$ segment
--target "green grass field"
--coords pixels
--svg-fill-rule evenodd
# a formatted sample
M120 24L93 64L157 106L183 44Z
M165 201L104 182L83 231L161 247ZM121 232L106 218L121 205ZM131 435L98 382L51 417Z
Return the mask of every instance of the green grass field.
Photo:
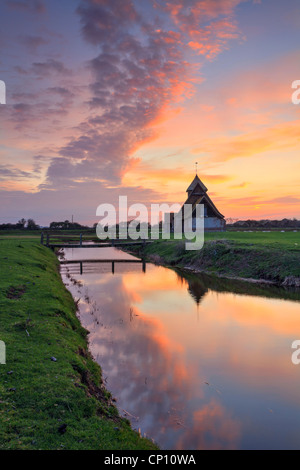
M296 232L292 231L287 231L283 232L279 231L265 232L260 231L256 232L247 232L225 231L227 232L215 233L211 232L205 234L205 241L214 240L225 240L239 244L242 244L250 246L255 245L259 246L260 245L271 248L282 248L294 251L300 250L300 231Z
M120 417L110 395L102 385L101 369L92 359L87 350L87 332L81 326L76 316L76 306L71 295L63 285L59 274L57 258L53 252L39 244L40 233L0 233L0 310L1 314L0 339L7 344L7 365L0 365L0 449L155 449L154 443L142 438L132 430L128 422ZM221 276L263 279L282 284L287 277L300 278L300 232L273 232L268 233L258 232L230 232L205 234L205 245L201 251L185 251L184 241L158 241L144 248L144 254L151 260L172 266L186 266ZM95 239L94 234L89 234L88 239Z
M166 241L160 240L146 246L143 253L152 261L169 266L187 267L192 269L226 277L269 281L279 285L288 286L295 286L300 285L300 232L272 232L268 233L258 232L224 232L222 233L205 233L205 241L204 246L201 250L189 251L185 250L185 242L176 240ZM135 253L143 254L139 249L134 249Z
M21 240L0 240L0 310L1 314L0 339L6 343L6 365L0 364L0 449L156 449L155 445L150 441L141 437L131 429L128 421L120 417L111 396L105 389L102 384L100 367L93 361L87 350L87 332L81 326L76 316L76 307L71 295L64 286L59 275L57 258L51 250L25 238Z
M205 241L216 240L226 240L238 243L259 245L278 247L282 247L288 249L300 249L300 231L276 231L274 230L269 232L257 231L245 231L207 232L205 234ZM12 240L14 239L28 241L39 241L41 236L41 231L12 231L0 231L0 240ZM59 238L68 239L76 241L79 241L80 231L73 231L56 231L52 235L50 231L51 240L59 240ZM99 241L95 232L83 232L83 240L90 240Z

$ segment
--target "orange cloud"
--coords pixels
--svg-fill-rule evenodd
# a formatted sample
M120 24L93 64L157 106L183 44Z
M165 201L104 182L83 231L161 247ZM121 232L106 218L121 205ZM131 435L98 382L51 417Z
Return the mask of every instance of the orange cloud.
M171 185L179 188L183 196L192 176L189 168L180 167L164 169L166 170L162 172L155 162L147 163L143 163L141 160L132 170L131 172L126 174L123 180L124 184L132 184L147 185L147 187L156 187L156 188L164 186L166 187ZM201 178L206 182L214 184L219 184L224 183L233 179L233 175L219 174L207 174L203 172L201 174Z
M176 25L183 33L187 40L187 44L194 50L208 59L214 58L224 50L228 48L228 42L231 40L241 38L241 34L234 19L234 9L243 0L229 0L225 2L209 1L195 1L188 9L184 3L167 3L166 8ZM208 23L204 26L200 26L206 23Z
M230 186L230 188L235 189L244 188L250 184L252 183L246 182L242 182L242 183Z
M235 137L228 136L202 142L202 146L192 150L192 153L197 154L207 152L212 156L214 161L223 162L231 159L249 157L272 150L285 150L291 148L295 149L300 147L299 133L300 123L300 119L295 121L284 123L247 134L239 135Z

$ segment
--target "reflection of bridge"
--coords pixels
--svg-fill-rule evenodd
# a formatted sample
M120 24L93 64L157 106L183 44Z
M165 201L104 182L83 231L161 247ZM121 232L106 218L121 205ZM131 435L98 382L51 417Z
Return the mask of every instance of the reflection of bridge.
M86 264L94 264L111 263L112 267L112 272L114 275L115 271L115 264L118 263L142 264L142 270L145 274L146 270L146 261L143 259L99 259L88 259L84 260L63 260L59 263L62 265L67 265L71 264L74 265L79 265L80 269L80 275L84 274L83 273L83 262L86 266Z

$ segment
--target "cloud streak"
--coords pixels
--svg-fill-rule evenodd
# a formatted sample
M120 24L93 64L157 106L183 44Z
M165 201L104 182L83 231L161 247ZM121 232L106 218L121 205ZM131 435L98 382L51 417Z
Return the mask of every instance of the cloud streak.
M146 0L80 0L60 3L56 0L4 0L0 7L3 26L0 39L2 78L7 84L7 105L1 108L2 148L1 186L21 200L23 191L35 191L45 199L53 200L53 192L62 193L61 203L71 207L79 195L93 186L89 201L84 197L85 204L94 206L102 201L92 202L98 186L100 198L112 197L111 189L121 194L130 187L147 199L155 194L162 201L182 200L191 176L195 159L199 160L199 172L208 185L211 194L222 195L224 214L234 216L242 211L237 198L255 194L268 201L267 208L274 211L280 210L296 216L297 202L287 198L285 208L279 197L297 197L299 109L290 103L291 81L297 77L297 52L291 48L295 27L290 23L291 32L286 29L286 40L281 43L267 4L257 7L252 0L188 0L184 1ZM277 21L284 9L278 5L275 15ZM61 21L56 20L56 8L61 12ZM12 31L9 25L14 23L17 27ZM263 176L264 172L269 175L267 182Z
M46 9L44 2L41 0L6 0L6 4L10 9L15 10L26 11L32 13L43 13L47 10Z
M136 3L130 0L83 0L77 10L82 27L83 38L91 45L98 47L100 51L88 64L93 77L90 87L91 96L88 103L90 107L90 116L78 126L80 133L76 135L60 150L58 158L53 159L47 173L46 185L50 186L69 178L97 178L109 183L120 184L124 176L137 162L131 157L137 149L156 136L155 126L171 106L194 95L195 74L199 66L185 59L186 50L190 48L189 41L200 34L210 52L203 55L210 57L220 52L228 41L228 30L232 31L234 27L224 20L224 14L233 14L233 7L239 2L229 2L228 7L219 14L215 2L189 2L191 9L190 15L185 15L185 9L175 9L164 3L148 2L148 7L154 6L156 26L142 14ZM207 4L205 16L206 23L205 31L199 27L204 3ZM220 40L223 45L219 51L212 52ZM196 25L200 33L196 35Z

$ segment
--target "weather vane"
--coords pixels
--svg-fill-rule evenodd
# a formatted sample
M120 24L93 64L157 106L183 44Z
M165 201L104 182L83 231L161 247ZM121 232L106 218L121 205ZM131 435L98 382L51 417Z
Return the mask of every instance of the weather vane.
M198 162L195 162L196 174L197 176L197 172Z

